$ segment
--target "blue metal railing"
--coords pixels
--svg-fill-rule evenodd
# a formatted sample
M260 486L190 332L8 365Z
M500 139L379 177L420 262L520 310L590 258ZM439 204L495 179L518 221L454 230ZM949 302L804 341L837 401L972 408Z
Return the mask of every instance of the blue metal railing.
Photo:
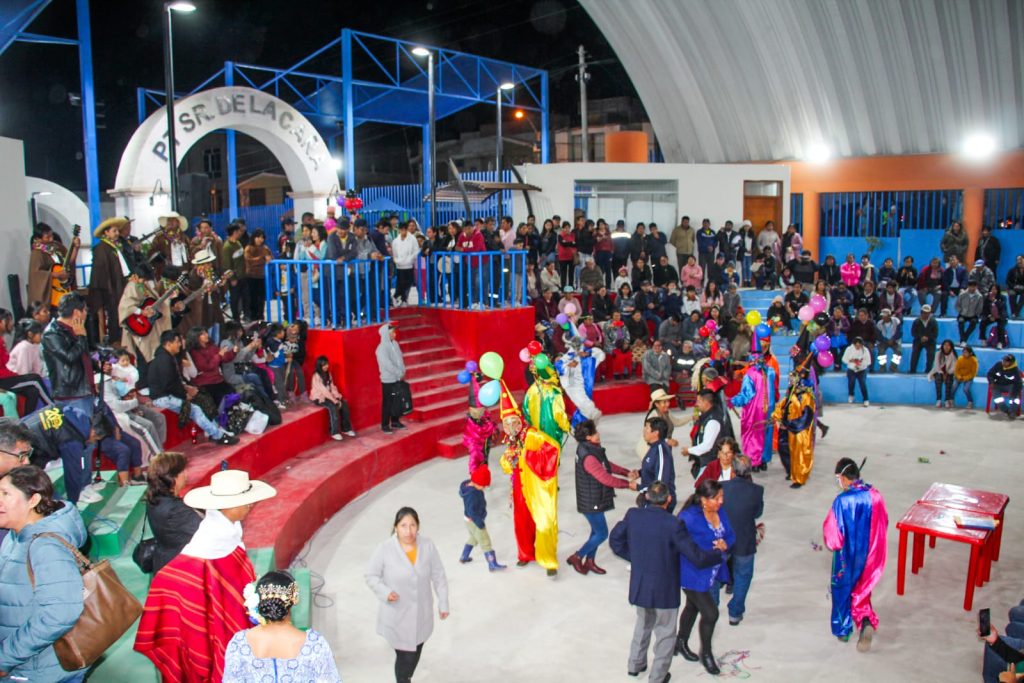
M987 225L994 229L1011 229L1024 227L1024 188L1001 188L999 189L989 189L985 191L983 225Z
M528 306L527 285L524 275L526 271L526 251L516 250L507 252L493 251L468 253L456 252L433 252L428 259L417 259L416 286L421 305L465 310L474 309L492 309Z
M803 233L802 227L803 219L803 193L790 193L790 216L789 223L797 225L797 232Z
M348 329L374 324L381 324L390 320L391 288L389 273L390 257L379 259L363 259L344 262L277 259L265 265L265 287L268 319L283 321L306 320L312 329Z
M897 237L902 230L935 229L945 229L962 215L962 190L936 190L932 191L887 191L822 193L820 201L822 237Z

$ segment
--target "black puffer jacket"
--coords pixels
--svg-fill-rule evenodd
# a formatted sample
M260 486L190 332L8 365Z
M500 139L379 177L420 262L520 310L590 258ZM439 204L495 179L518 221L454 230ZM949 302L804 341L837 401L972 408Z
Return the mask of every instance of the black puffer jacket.
M52 386L54 398L63 399L78 398L91 396L93 392L90 380L92 374L91 361L85 360L88 351L87 338L75 334L71 328L55 319L49 323L42 336L43 356Z

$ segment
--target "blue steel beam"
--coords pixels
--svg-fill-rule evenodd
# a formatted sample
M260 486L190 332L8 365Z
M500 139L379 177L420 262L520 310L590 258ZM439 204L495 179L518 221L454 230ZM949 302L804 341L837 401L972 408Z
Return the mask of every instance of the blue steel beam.
M67 45L74 46L78 46L78 40L67 38L50 36L27 32L19 32L15 37L15 41L20 42L40 44Z
M228 202L229 216L233 219L238 216L237 166L236 141L236 134L234 130L229 128L226 132L226 146L227 168L226 190L228 195ZM224 63L223 73L225 86L234 86L234 77L236 73L235 65L230 60Z
M46 7L50 4L50 0L4 0L0 5L0 55L16 40L18 34L31 24ZM15 7L20 1L21 7Z
M352 31L348 29L343 29L341 37L343 92L344 147L345 161L344 159L345 189L355 189L354 132L353 81L352 58Z
M85 165L86 185L90 219L90 227L94 227L100 223L100 179L98 167L95 104L95 93L93 76L89 0L76 0L76 12L78 36L78 46L82 89L83 147Z

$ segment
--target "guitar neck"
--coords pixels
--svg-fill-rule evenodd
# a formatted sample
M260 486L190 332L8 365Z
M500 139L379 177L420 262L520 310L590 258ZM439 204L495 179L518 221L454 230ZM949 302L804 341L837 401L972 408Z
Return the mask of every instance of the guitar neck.
M184 305L187 305L206 292L205 286L201 286L180 302ZM227 271L210 287L210 291L217 288L230 277L233 271Z
M181 284L176 281L161 295L156 300L152 305L154 309L158 308L178 290Z

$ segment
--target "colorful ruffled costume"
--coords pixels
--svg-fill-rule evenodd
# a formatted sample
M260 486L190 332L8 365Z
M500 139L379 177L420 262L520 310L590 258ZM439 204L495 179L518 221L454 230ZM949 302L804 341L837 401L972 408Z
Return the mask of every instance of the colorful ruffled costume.
M530 367L535 379L534 383L528 388L524 397L524 414L529 425L540 430L561 446L565 439L565 435L570 429L570 422L566 413L562 390L555 369L551 366L537 371L532 363Z
M871 604L871 592L882 576L886 560L886 541L888 518L884 500L876 489L858 479L851 486L836 497L823 525L825 546L834 551L832 566L831 590L832 600L831 627L833 635L842 638L848 636L855 627L862 627L865 619L877 630L879 620Z
M503 471L512 477L512 494L514 525L518 551L518 561L523 562L536 561L547 570L557 570L557 517L558 471L561 443L542 431L527 424L508 387L502 382L500 414L508 445L500 460Z
M570 349L559 358L555 365L562 388L576 407L570 423L573 428L587 419L598 421L603 415L593 402L593 389L597 368L605 359L605 353L597 348L585 348L580 345Z
M805 485L813 465L813 455L815 439L815 411L816 403L812 387L807 386L808 380L793 379L788 390L787 397L776 405L771 418L781 424L779 435L779 455L794 484Z
M462 442L469 452L468 467L470 476L481 464L488 464L488 456L491 444L491 438L497 430L498 426L487 409L479 404L478 396L480 385L478 376L474 376L471 381L469 392L469 408L463 434Z
M772 415L778 400L776 370L758 355L745 371L739 393L731 399L733 406L742 408L741 421L741 451L750 458L753 466L770 463L772 455L773 431Z

